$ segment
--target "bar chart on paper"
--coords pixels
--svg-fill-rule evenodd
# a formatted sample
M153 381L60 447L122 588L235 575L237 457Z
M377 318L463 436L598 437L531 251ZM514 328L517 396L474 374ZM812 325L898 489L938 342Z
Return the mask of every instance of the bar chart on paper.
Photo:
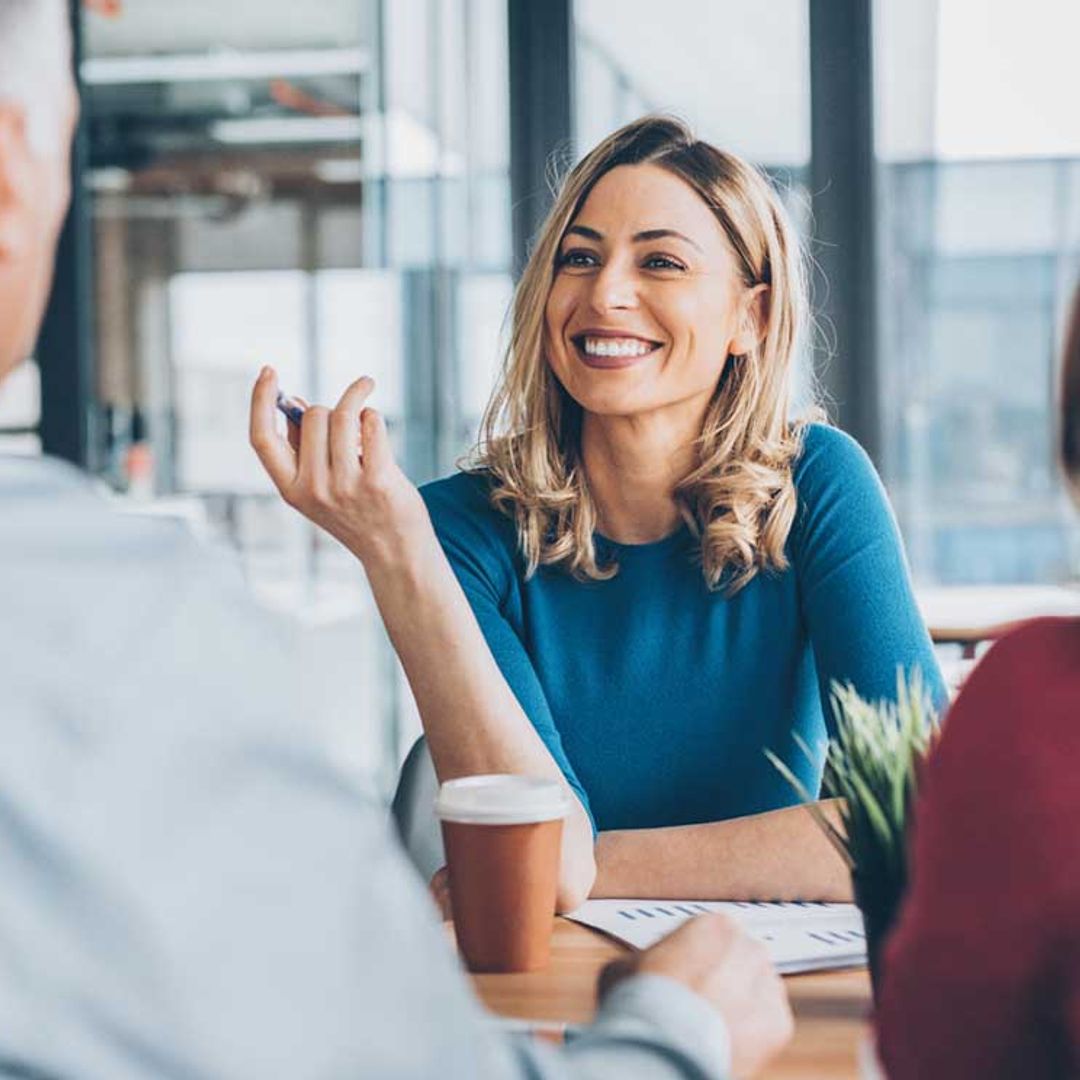
M608 934L636 948L648 948L692 917L712 912L721 912L740 924L746 931L766 944L777 970L783 975L865 965L866 951L863 924L858 908L852 904L797 902L757 902L613 899L609 900L591 900L566 916L570 919Z

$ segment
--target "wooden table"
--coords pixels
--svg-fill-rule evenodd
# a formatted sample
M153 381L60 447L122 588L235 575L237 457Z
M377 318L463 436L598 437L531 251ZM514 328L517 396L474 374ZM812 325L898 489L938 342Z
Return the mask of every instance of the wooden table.
M866 970L788 976L785 981L796 1020L795 1036L786 1049L761 1075L767 1080L851 1080L859 1076L857 1065L858 1046L867 1031L866 1019L870 1008L870 986ZM480 997L491 1011L504 1016L581 1023L593 1018L597 975L605 963L627 951L625 947L585 927L557 917L554 923L551 964L545 971L516 975L477 975L472 977Z

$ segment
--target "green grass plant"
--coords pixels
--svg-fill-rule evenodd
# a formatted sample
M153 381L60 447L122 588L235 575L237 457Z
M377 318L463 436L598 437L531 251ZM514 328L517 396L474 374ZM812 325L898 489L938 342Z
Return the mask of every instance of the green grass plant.
M939 719L920 671L916 668L908 679L901 668L897 676L897 699L868 702L849 684L833 683L831 699L837 728L828 745L822 781L822 795L839 799L840 829L824 814L816 798L777 754L766 750L767 756L798 794L820 828L851 870L856 899L865 919L872 969L876 950L892 923L908 882L907 835L909 816L916 797L922 765L939 735ZM809 756L810 750L800 738L797 745Z

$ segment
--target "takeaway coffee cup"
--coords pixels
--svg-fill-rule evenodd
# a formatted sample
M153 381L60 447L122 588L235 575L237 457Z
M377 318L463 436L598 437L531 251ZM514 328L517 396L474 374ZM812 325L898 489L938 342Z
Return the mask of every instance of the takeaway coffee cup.
M458 945L469 969L474 972L521 972L547 966L558 878L563 821L570 807L562 786L556 781L512 775L481 775L449 781L441 785L435 808L441 824L449 874L450 895Z

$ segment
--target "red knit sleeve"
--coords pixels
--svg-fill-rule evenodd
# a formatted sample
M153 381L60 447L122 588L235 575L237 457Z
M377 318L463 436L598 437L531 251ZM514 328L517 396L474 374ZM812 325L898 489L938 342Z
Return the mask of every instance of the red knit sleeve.
M1080 762L1080 624L1056 620L1030 624L996 646L974 672L947 717L944 737L929 768L915 821L912 854L913 872L909 896L885 955L884 978L877 1016L879 1049L891 1080L949 1078L1067 1075L1061 1056L1071 1036L1063 1031L1062 987L1077 973L1061 971L1062 944L1075 935L1080 881L1080 788L1075 778Z

